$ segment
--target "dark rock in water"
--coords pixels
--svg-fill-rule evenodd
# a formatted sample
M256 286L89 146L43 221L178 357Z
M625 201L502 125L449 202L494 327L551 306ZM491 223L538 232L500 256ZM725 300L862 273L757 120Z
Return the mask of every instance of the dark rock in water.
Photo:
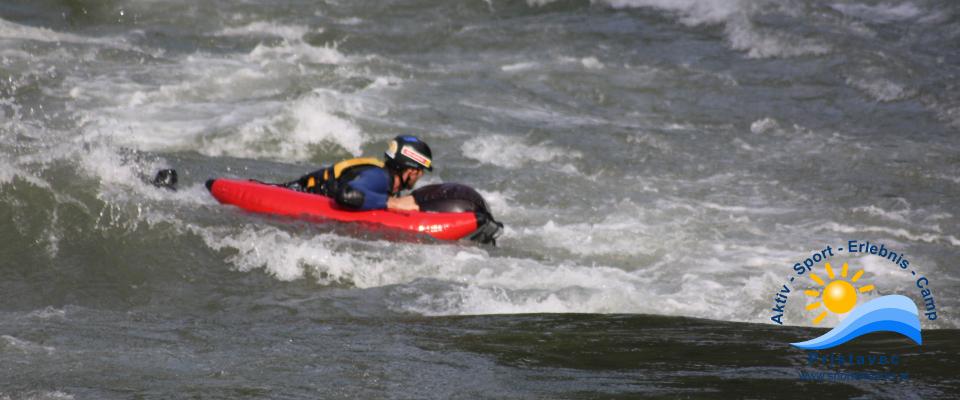
M176 190L176 185L178 181L178 176L176 170L172 169L164 169L157 172L152 182L154 186L160 187L172 190Z

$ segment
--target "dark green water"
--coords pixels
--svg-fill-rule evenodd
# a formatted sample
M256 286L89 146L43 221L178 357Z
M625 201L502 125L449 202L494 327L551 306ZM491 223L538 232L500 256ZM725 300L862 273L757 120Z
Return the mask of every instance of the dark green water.
M95 312L79 308L5 317L18 337L31 339L29 346L3 336L5 377L12 382L6 392L35 398L58 398L59 393L84 398L566 398L802 398L812 396L833 396L845 398L949 398L957 389L957 330L938 330L926 333L922 349L893 334L875 334L819 354L894 355L900 357L899 365L828 367L810 364L809 355L784 343L812 336L813 330L682 318L632 315L558 315L371 318L327 315L336 307L307 287L298 293L246 293L257 299L254 306L209 305L195 315ZM827 378L803 379L802 373L894 374L892 380L861 380L838 382ZM236 335L236 325L245 326L243 334Z
M960 245L960 7L953 1L695 1L691 0L505 1L65 1L43 0L0 3L0 399L173 398L786 398L822 396L865 398L951 398L956 393L958 260ZM398 134L419 134L434 148L436 168L423 182L464 182L479 189L507 228L497 248L460 243L394 241L353 226L308 223L252 215L215 203L202 183L220 176L283 181L343 157L381 155L387 140ZM907 374L903 381L804 379L828 369L807 366L808 354L788 345L819 335L806 291L823 287L791 267L827 247L848 246L850 239L885 245L910 259L906 269L871 254L839 252L831 263L864 272L856 286L874 285L857 302L892 294L906 295L920 307L924 344L887 334L870 335L830 351L846 354L897 354L902 366L839 368L842 373L883 372ZM144 183L158 169L171 167L180 171L179 191L169 192ZM782 285L791 285L781 327L770 322ZM927 320L919 276L926 277L939 318ZM834 327L843 317L831 312L819 326Z

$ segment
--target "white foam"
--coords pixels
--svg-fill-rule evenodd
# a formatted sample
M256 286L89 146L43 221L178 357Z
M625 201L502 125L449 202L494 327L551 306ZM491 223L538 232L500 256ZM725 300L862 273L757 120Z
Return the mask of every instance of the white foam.
M587 57L580 60L580 62L585 68L590 69L604 69L604 64L600 62L597 58L593 57Z
M911 2L905 2L897 4L885 2L873 5L860 3L838 3L830 5L830 7L846 15L882 23L914 19L925 12L915 4Z
M282 281L304 278L308 273L322 283L348 283L360 288L376 287L410 282L418 278L436 276L438 270L453 265L452 260L460 260L468 263L477 258L460 254L466 251L452 246L427 246L354 239L333 234L313 234L295 235L277 228L248 225L240 228L207 228L192 226L188 228L199 235L213 249L233 249L237 253L226 260L244 271L262 268ZM392 247L392 258L384 258L381 252L386 245ZM473 249L474 254L482 254L480 249Z
M698 206L703 208L736 214L757 214L778 215L790 211L790 209L777 207L749 206L734 206L719 204L707 201L697 202Z
M25 353L41 353L52 354L55 350L55 348L48 346L44 346L27 340L21 339L8 335L2 335L0 338L0 349L7 348L16 350Z
M52 391L41 391L18 395L17 400L74 400L74 396L68 393L57 390ZM12 400L14 399L0 392L0 400Z
M9 163L4 160L0 159L0 184L4 184L12 182L14 178L18 176L23 175L23 171L15 167Z
M345 18L337 19L336 22L343 25L349 25L353 26L361 24L364 20L360 18L356 17L347 17L349 18Z
M766 117L759 120L757 120L751 123L750 129L752 133L759 134L769 133L773 132L779 128L779 123L773 118Z
M916 95L917 91L889 80L880 78L876 79L866 79L847 77L846 83L861 90L879 102L891 102L906 99Z
M606 286L602 289L615 291L616 295L599 298L597 288L580 286L590 284L591 274L586 273L580 276L580 284L572 284L560 290L508 289L496 284L471 284L459 286L454 289L438 293L434 292L420 292L415 300L405 304L400 308L405 311L411 311L426 315L461 315L519 313L615 312L615 310L637 305L630 300L631 285L623 285L618 288ZM531 276L509 275L513 279L527 279ZM550 271L539 270L548 276Z
M831 52L831 46L809 39L799 38L788 34L758 29L745 17L730 20L725 27L725 31L733 49L747 52L747 56L751 58L792 57L806 55L821 55Z
M224 28L217 32L218 35L227 36L250 36L267 35L279 37L291 41L301 40L305 34L313 32L322 32L322 29L312 30L308 27L297 25L284 25L261 21L257 21L241 26Z
M527 0L527 4L531 6L542 6L547 5L556 1L557 0Z
M680 22L690 26L705 24L714 24L727 21L733 16L743 11L744 2L740 0L608 0L602 1L615 8L636 8L640 7L653 8L673 12L679 15Z
M463 143L461 150L463 156L487 164L508 168L517 168L527 163L534 162L541 163L553 161L557 159L575 159L583 157L581 152L574 150L570 150L546 144L526 144L521 138L503 135L484 135L478 136Z
M325 64L335 65L345 63L348 59L334 47L329 45L321 47L313 46L302 41L289 42L282 46L271 46L264 44L258 45L249 55L249 59L258 63L262 66L267 66L278 61L288 64L306 63Z
M297 121L292 136L296 141L307 144L318 143L322 141L328 141L336 143L354 155L360 155L363 142L363 136L359 128L351 122L322 111L330 108L330 103L335 94L324 92L328 95L324 97L312 96L296 103L290 112Z
M539 67L539 63L533 62L520 62L518 63L510 64L501 66L501 70L505 72L515 72L529 70Z
M102 183L109 185L124 185L140 181L140 175L137 171L138 166L129 162L113 148L105 146L92 147L88 152L81 153L80 164L81 168L86 171L89 175L98 177Z
M488 191L480 189L477 190L487 203L489 209L496 219L503 216L518 215L522 214L524 208L514 200L515 193L507 192Z
M175 60L171 63L141 65L144 73L153 77L152 81L135 80L124 74L85 78L68 75L64 85L65 94L77 100L71 105L80 115L84 141L93 146L121 146L148 151L194 150L209 155L281 159L286 161L309 159L313 145L328 144L339 146L351 154L359 154L365 137L347 115L368 111L360 103L367 101L363 94L345 94L319 90L288 101L276 99L291 83L315 73L304 64L349 64L349 59L334 48L310 46L300 38L310 30L300 26L290 26L261 22L222 30L220 34L241 35L261 33L280 36L285 40L278 44L261 43L248 54L239 56L197 53ZM378 79L370 90L398 84L394 81ZM87 168L98 173L114 174L108 168Z
M519 236L524 237L538 237L541 246L563 250L582 255L653 255L657 249L644 247L638 243L638 239L642 237L646 227L636 219L632 218L623 219L621 215L611 215L601 222L593 223L581 223L566 225L560 225L551 220L542 226L533 228L529 227L520 229Z
M914 241L920 241L930 243L947 243L951 245L960 247L960 240L953 235L949 235L937 233L916 233L904 228L894 228L882 226L853 226L832 222L821 225L825 229L843 233L861 233L865 232L880 233Z
M79 44L86 44L109 45L112 47L119 47L128 48L124 39L119 37L101 38L94 38L59 32L47 28L27 26L2 19L0 19L0 40L26 40L56 43L61 42Z
M675 15L680 23L690 26L709 25L723 25L728 41L733 49L747 52L747 56L751 58L790 57L805 55L817 55L829 53L832 49L829 45L807 38L801 38L782 32L756 28L750 20L751 15L758 11L759 5L753 1L730 0L601 0L600 2L615 8L650 8L665 11ZM552 1L527 1L530 6L541 6Z
M710 274L685 273L677 281L666 284L662 283L662 271L646 269L628 272L620 269L600 266L559 265L553 266L534 263L529 260L498 259L496 263L487 262L473 268L476 272L468 278L449 285L446 290L439 291L432 285L424 290L415 285L405 287L401 291L408 300L401 303L401 309L428 315L448 315L552 312L557 313L581 312L586 313L644 313L662 315L681 315L738 320L744 320L737 307L758 296L750 285L742 289L719 283ZM773 277L763 274L763 282L770 281Z
M207 139L201 152L206 154L253 158L273 158L283 160L306 160L311 156L312 146L326 143L335 145L354 155L359 155L365 138L358 126L345 118L334 114L342 107L334 97L311 94L290 104L276 105L284 108L274 111L274 115L258 117L242 124L234 134Z
M652 305L647 299L657 295L657 286L652 284L655 277L642 271L630 272L611 267L543 264L530 259L491 257L484 249L445 245L420 245L357 240L331 234L311 234L297 235L272 227L245 226L241 228L194 228L213 249L231 249L237 253L227 259L241 270L262 269L282 280L300 279L310 275L322 283L347 283L363 288L404 284L399 290L405 294L396 306L400 309L431 315L548 312L652 312L659 313L683 310L680 314L689 314L705 306L676 297L670 306ZM686 284L700 291L718 284L691 280ZM421 291L417 282L423 279L435 280L438 284ZM391 256L385 259L381 251L389 245Z
M26 152L14 155L5 155L0 160L0 184L7 184L12 182L16 179L20 179L35 187L44 188L51 188L50 183L38 175L36 166L45 164L56 158L56 154L62 154L63 145L51 148L42 148L35 152ZM20 123L17 117L3 122L3 129L20 132L26 136L30 136L31 129L29 125ZM5 145L16 143L17 137L0 135L1 144Z
M644 145L657 150L665 154L670 154L673 150L673 146L670 141L665 138L661 135L645 132L638 132L634 135L630 136L626 139L628 143L635 143ZM666 130L676 130L681 128L675 124L671 124L662 128Z
M700 206L683 207L641 207L625 204L601 223L563 225L551 222L540 228L519 227L522 234L513 236L502 244L508 248L538 236L587 259L578 262L576 257L538 258L497 255L482 248L447 244L415 244L368 240L315 231L251 224L236 226L199 226L185 223L186 230L200 236L209 247L227 253L227 261L242 271L261 269L281 280L313 279L322 284L345 284L360 288L389 287L387 305L399 311L430 315L453 315L550 312L621 313L644 313L754 322L768 320L771 296L783 283L797 252L769 245L765 239L754 244L722 241L708 244L691 242L687 233L676 231L677 216L696 211ZM877 260L856 260L857 265L866 265L871 283L886 284L898 280L899 269L877 264ZM655 260L630 270L597 264L597 254L616 258L622 254ZM811 326L813 317L804 313L802 299L791 298L789 324ZM754 209L717 206L720 211L752 215ZM608 236L611 242L596 240L585 244L583 235ZM629 215L647 208L652 214ZM683 224L699 223L688 216Z
M244 271L262 267L282 281L303 278L307 264L332 268L326 271L331 278L320 280L326 283L336 282L342 279L352 280L351 276L344 272L343 267L354 265L349 255L338 255L330 252L324 244L327 235L319 235L317 239L297 241L288 233L275 228L247 228L236 234L216 235L206 230L200 231L209 246L215 249L230 248L236 249L239 253L227 259Z
M30 317L41 319L61 319L65 318L66 314L65 310L52 307L53 306L49 306L43 309L33 311L29 313Z
M951 176L944 174L937 174L933 175L926 175L926 176L951 182L960 185L960 176Z
M174 192L154 186L144 181L157 170L170 167L164 160L128 160L108 147L100 147L79 159L83 172L100 179L100 187L96 197L103 202L102 208L98 210L87 210L92 215L97 215L96 226L100 228L112 228L130 231L135 231L142 222L151 226L161 223L177 225L179 221L175 215L170 215L154 209L165 208L164 204L174 204L179 207L204 205L208 206L216 203L201 182L194 185L181 187ZM58 199L58 202L68 202L70 199Z
M868 205L870 206L855 207L852 211L862 212L866 214L883 218L902 225L909 225L912 221L910 214L909 209L904 209L897 211L888 211L874 205Z

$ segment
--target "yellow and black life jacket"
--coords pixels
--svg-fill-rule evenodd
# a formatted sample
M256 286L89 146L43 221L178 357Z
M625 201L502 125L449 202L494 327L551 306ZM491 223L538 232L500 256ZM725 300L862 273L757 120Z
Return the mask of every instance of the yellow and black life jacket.
M360 172L367 167L376 167L383 168L385 163L375 158L355 158L338 162L329 167L311 174L307 177L304 188L306 191L330 196L334 195L340 182L345 182L353 179Z

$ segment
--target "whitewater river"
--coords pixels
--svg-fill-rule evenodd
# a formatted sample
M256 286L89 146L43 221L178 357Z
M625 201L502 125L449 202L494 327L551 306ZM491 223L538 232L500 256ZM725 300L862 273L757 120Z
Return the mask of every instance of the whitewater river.
M954 397L960 386L952 371L960 370L960 268L960 3L951 0L869 1L818 0L372 1L5 0L0 5L0 399L207 398L545 398L855 396L902 398ZM315 224L249 214L217 203L203 186L211 176L286 181L329 162L353 156L379 156L397 134L417 134L433 147L435 170L420 183L461 182L479 189L506 228L496 247L429 241L395 241L340 224ZM909 380L809 381L799 374L819 368L787 343L814 337L843 318L831 312L818 325L803 292L819 286L793 267L828 246L837 252L831 263L862 272L860 303L887 294L907 295L919 305L924 342L920 347L896 335L877 334L837 351L900 354L902 365L854 369L909 374ZM853 240L881 244L909 260L909 269L877 255L836 251ZM146 183L161 167L179 170L179 191L167 191ZM924 316L926 299L935 304L936 320ZM783 284L792 288L784 303L775 302ZM771 321L782 304L781 325Z

